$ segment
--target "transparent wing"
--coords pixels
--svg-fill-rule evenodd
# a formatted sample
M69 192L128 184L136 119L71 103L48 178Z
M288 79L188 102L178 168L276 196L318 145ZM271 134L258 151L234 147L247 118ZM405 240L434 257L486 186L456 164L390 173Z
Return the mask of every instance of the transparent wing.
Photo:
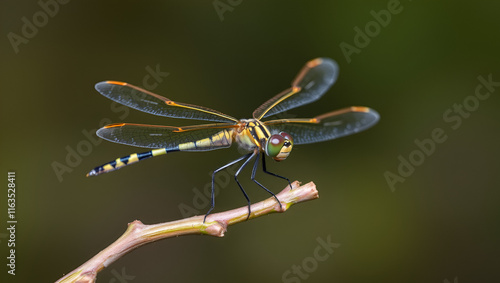
M295 144L303 144L314 143L333 139L353 134L367 129L376 124L379 119L379 115L375 110L365 107L349 107L322 115L309 119L285 119L268 121L264 122L272 134L283 131L291 135Z
M302 69L292 83L292 87L284 91L267 101L255 110L253 114L254 118L259 120L285 111L294 108L316 101L331 87L338 77L338 67L335 61L328 58L318 58L308 62Z
M203 151L229 147L232 142L232 135L233 129L237 126L233 123L219 124L209 124L196 126L178 127L149 125L120 123L108 125L96 131L98 136L109 141L133 146L149 148L165 148L169 150L194 151Z
M168 117L211 121L216 122L239 122L236 118L208 108L173 101L169 99L140 88L123 82L109 81L105 81L95 84L96 90L104 96L119 103L138 110L155 115Z

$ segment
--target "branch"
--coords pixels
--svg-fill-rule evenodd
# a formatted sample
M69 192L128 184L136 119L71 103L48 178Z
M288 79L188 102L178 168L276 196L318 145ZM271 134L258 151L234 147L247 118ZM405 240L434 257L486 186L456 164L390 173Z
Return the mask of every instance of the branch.
M204 224L203 221L204 216L196 216L180 220L152 225L146 225L138 220L131 222L123 235L113 243L88 261L65 276L56 282L76 282L80 283L95 282L97 273L127 253L138 247L148 243L163 239L181 235L194 234L205 234L218 237L223 237L228 226L247 220L248 210L248 206L239 208L219 213L208 215ZM291 205L302 202L315 199L319 197L315 184L312 182L299 187L300 183L296 181L292 183L293 189L291 191L289 185L276 196L280 201L282 206L279 205L273 197L252 205L250 219L276 212L285 212Z

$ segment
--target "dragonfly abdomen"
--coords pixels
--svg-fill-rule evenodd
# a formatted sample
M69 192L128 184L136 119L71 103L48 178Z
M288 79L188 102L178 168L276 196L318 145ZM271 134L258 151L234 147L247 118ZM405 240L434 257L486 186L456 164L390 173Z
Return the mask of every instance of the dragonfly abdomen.
M205 151L223 148L231 146L233 139L233 130L223 130L206 138L188 142L182 143L177 146L180 151Z
M87 177L92 176L96 176L101 174L106 173L119 169L123 167L140 161L152 157L167 154L168 152L179 151L179 149L170 149L163 148L159 149L156 149L141 153L136 153L123 157L115 159L115 160L97 167L90 171L87 175Z
M101 175L99 174L110 172L151 157L162 155L172 152L179 151L207 151L231 146L232 142L232 130L223 130L207 138L182 143L172 148L164 148L156 149L141 153L135 153L124 157L118 158L110 162L97 167L90 171L87 175L87 177Z

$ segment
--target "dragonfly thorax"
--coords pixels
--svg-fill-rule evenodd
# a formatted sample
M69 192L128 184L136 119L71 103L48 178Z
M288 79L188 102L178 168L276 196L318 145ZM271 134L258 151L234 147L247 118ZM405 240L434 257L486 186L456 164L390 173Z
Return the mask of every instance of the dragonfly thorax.
M240 127L236 134L236 141L239 146L247 150L253 150L257 148L261 151L265 152L267 155L278 161L281 161L287 158L293 147L293 138L288 134L283 132L271 135L270 131L263 123L256 119L242 119L240 122Z
M239 124L240 124L239 130L237 132L236 137L236 141L239 146L247 150L254 150L255 148L259 148L259 150L264 151L264 147L267 141L271 135L267 127L258 120L254 119L242 119Z

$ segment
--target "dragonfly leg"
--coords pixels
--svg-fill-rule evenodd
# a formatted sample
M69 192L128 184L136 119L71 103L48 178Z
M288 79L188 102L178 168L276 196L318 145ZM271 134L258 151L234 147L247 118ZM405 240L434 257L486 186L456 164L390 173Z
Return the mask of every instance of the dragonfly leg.
M273 196L280 205L281 210L282 208L281 202L280 202L275 194L269 190L255 179L255 177L258 165L258 161L260 156L260 152L257 152L257 156L254 162L251 178L252 181L254 182L266 191ZM264 159L265 157L263 154L262 158Z
M291 190L292 188L292 186L290 180L287 178L276 174L268 171L266 169L265 156L263 156L262 159L263 171L268 174L273 176L281 178L288 181L290 188Z
M257 154L258 150L255 151L245 156L249 156L248 158L237 171L234 176L236 181L238 185L245 197L247 201L248 205L248 213L247 220L248 220L251 213L251 207L250 209L251 203L247 194L240 183L238 179L238 176L241 171Z
M203 223L204 221L205 223L206 218L214 208L215 206L215 181L215 174L227 168L228 167L233 165L243 160L244 159L251 157L253 153L249 153L249 154L243 156L233 161L232 161L225 165L215 170L212 175L211 197L211 206L207 213L205 215ZM247 199L248 201L248 196Z

